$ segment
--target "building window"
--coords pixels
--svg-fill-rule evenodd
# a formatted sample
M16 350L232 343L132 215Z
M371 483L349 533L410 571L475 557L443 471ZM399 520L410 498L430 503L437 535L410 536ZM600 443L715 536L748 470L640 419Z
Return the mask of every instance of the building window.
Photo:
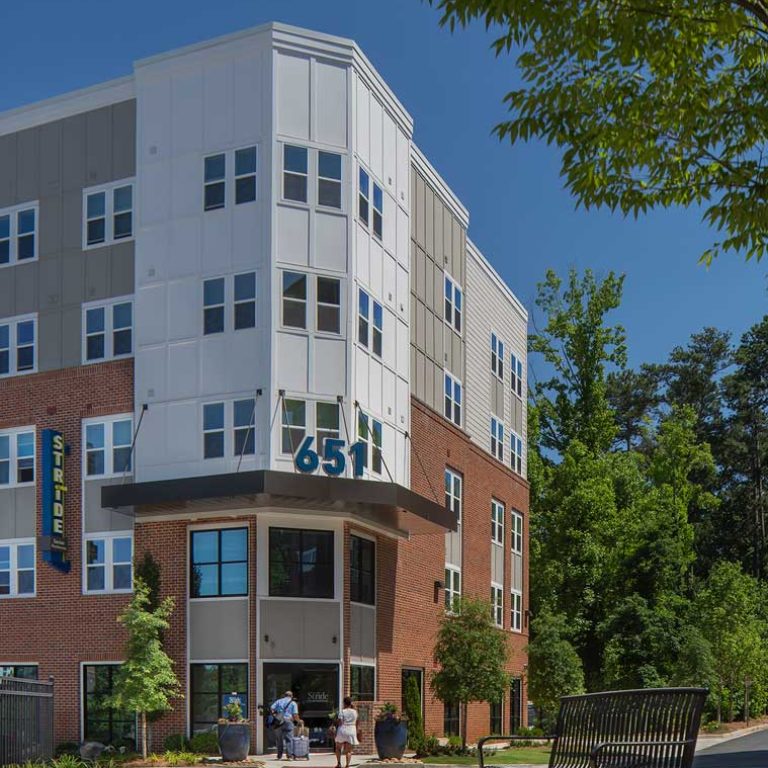
M0 663L0 678L7 677L11 677L19 679L34 680L38 679L38 664L4 664Z
M130 592L133 586L132 579L133 540L131 532L126 533L104 534L88 538L85 543L86 583L86 592L91 593Z
M12 540L0 541L0 597L31 597L35 595L35 543L33 539L14 539Z
M251 455L255 453L255 399L251 398L249 399L237 400L233 402L233 420L234 456Z
M33 484L35 480L35 431L33 426L0 432L0 488L6 488Z
M132 343L133 305L131 301L117 300L105 304L86 306L84 310L84 324L85 336L83 346L83 362L89 362L109 359L131 355L133 350Z
M36 326L37 318L26 316L6 320L0 323L0 377L32 372L36 371Z
M218 278L208 279L203 282L203 303L204 335L207 335L224 332L225 326L225 278Z
M207 211L225 207L226 197L226 156L223 152L215 155L209 156L204 159L204 210Z
M222 458L225 454L225 447L224 402L203 404L203 445L204 449L203 454L205 459L214 458Z
M522 712L523 708L522 685L522 678L513 678L511 683L510 694L510 710L509 725L511 734L517 734L518 730L522 727Z
M371 299L367 292L359 288L358 319L358 340L361 345L371 350L377 357L382 357L383 345L383 309L380 303Z
M501 421L492 416L490 428L491 432L491 454L500 461L504 461L504 427Z
M458 524L461 527L462 519L462 476L453 470L446 468L444 473L445 491L445 502L446 508L455 513Z
M293 454L297 451L305 437L306 431L306 402L302 400L288 399L283 399L282 420L282 432L281 449L283 454Z
M317 331L339 334L341 325L341 297L340 280L334 278L318 277L316 285L317 291Z
M334 595L334 531L292 529L271 527L269 531L269 595L283 597L320 598L332 599Z
M492 498L491 505L491 536L493 544L503 545L504 533L504 516L505 512L504 505L498 501Z
M132 417L121 416L106 421L85 423L85 472L87 478L115 476L130 472L132 468Z
M306 317L307 297L307 278L304 274L285 271L283 275L283 326L291 328L307 329Z
M316 405L316 434L318 451L322 456L324 449L324 443L326 439L338 439L340 436L339 403L319 402Z
M511 467L516 473L522 475L523 442L520 436L512 430L511 435Z
M106 245L132 237L134 233L133 218L134 200L133 183L124 180L103 186L84 190L84 216L83 249Z
M446 418L454 423L458 426L461 426L462 410L462 384L447 371L444 373L445 385L444 414Z
M37 256L38 203L34 202L0 210L0 267L35 260Z
M503 586L498 584L491 584L491 600L492 618L495 625L499 627L503 627Z
M289 145L283 145L283 195L284 199L303 203L307 203L308 169L308 153L307 148Z
M359 665L352 664L350 667L350 696L353 701L375 701L375 666Z
M248 664L244 663L228 664L190 664L190 699L191 705L190 714L192 735L213 730L219 718L224 717L224 706L228 703L230 695L235 694L240 701L243 717L248 717Z
M490 718L489 725L491 734L501 734L503 726L503 699L495 702L490 702Z
M522 361L513 353L511 353L511 381L513 394L520 399L522 399L523 371Z
M254 328L256 324L256 277L255 272L241 273L234 276L234 314L233 321L235 330Z
M369 320L370 306L370 298L364 290L360 289L359 292L358 315L358 342L363 346L369 348L369 334L370 324Z
M381 304L374 300L373 303L373 321L372 344L372 350L374 354L380 358L382 357L383 329L383 309Z
M494 375L503 382L504 378L504 343L497 337L495 333L491 333L491 370Z
M375 596L376 581L375 576L376 559L375 554L375 541L352 535L350 541L350 599L354 602L370 605L374 605L376 601Z
M459 333L462 333L463 295L461 290L452 278L447 274L445 275L444 300L444 319L451 327Z
M443 730L445 737L458 737L460 734L460 707L458 703L453 702L451 703L444 703Z
M517 632L522 632L522 593L516 590L511 590L511 630Z
M83 665L83 688L84 698L83 707L84 729L83 736L86 741L96 741L106 744L134 748L136 743L136 718L134 713L115 709L109 706L108 702L114 692L114 682L120 665L111 664Z
M248 528L226 528L211 530L192 530L191 535L191 597L198 598L233 596L246 596L248 592L248 553Z
M358 411L358 438L360 442L364 443L365 447L363 466L369 468L369 448L371 453L371 460L370 467L372 472L376 474L381 474L383 464L382 451L382 425L380 421L368 417L363 411Z
M342 205L342 159L340 154L318 151L318 205L341 209Z
M521 555L523 554L523 518L521 514L515 511L511 511L511 549L514 554Z
M445 571L445 609L450 612L454 610L458 600L461 596L461 570L453 566L446 566Z
M361 167L359 170L359 189L358 216L361 222L368 226L369 224L370 196L370 182L369 175Z
M240 204L254 201L256 197L257 150L255 146L239 149L235 151L235 203Z
M373 233L378 239L382 239L383 235L383 193L381 188L374 181L373 186Z

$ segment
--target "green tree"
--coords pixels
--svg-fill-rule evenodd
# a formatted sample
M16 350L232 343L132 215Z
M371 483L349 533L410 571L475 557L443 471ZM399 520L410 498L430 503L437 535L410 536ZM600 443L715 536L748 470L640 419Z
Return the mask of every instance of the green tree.
M432 674L432 683L437 697L444 703L458 703L462 711L462 744L466 747L467 735L467 707L470 702L479 701L485 702L498 700L505 694L510 684L510 677L506 670L508 647L504 633L493 625L491 606L485 601L464 597L456 602L454 612L446 613L441 621L434 648L434 658L437 668Z
M154 610L149 610L149 588L140 578L136 578L134 584L134 596L117 621L127 630L126 658L118 670L109 704L116 709L136 712L141 722L142 756L146 759L148 751L148 714L172 709L171 703L174 698L181 698L180 685L173 669L173 662L164 651L160 639L160 633L169 628L169 619L174 607L173 598L167 598Z
M154 558L152 554L149 550L145 550L144 554L141 560L136 560L134 570L136 577L145 583L148 589L148 610L155 610L160 604L161 577L160 566Z
M644 366L639 372L629 369L609 372L606 382L606 394L609 405L613 412L617 426L616 443L626 451L630 451L641 443L646 428L652 419L655 410L659 405L661 399L658 390L658 378L652 370Z
M425 735L424 731L423 712L420 687L417 677L414 675L409 675L407 679L404 695L404 707L408 723L408 743L410 747L418 752L419 748L423 743Z
M547 611L536 617L531 622L532 639L527 648L528 658L528 695L536 706L545 727L551 724L557 712L560 696L582 693L584 689L584 675L581 659L568 639L566 616L551 613Z
M562 173L567 187L583 207L604 206L636 215L657 207L702 206L704 219L725 235L702 254L707 261L723 251L740 251L748 257L762 258L768 242L768 167L763 161L768 121L768 68L765 63L768 43L768 5L760 0L727 0L708 4L697 0L577 0L548 4L533 0L430 0L442 13L441 23L454 27L479 19L499 34L492 45L497 56L514 52L522 84L504 97L512 117L496 126L496 134L513 142L538 137L563 149Z

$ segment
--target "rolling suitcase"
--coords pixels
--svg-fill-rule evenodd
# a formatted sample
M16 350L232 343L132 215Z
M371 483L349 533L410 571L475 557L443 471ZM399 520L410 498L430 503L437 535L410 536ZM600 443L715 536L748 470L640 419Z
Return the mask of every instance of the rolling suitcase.
M304 759L309 760L309 739L305 735L300 737L293 737L292 742L293 754L296 759Z

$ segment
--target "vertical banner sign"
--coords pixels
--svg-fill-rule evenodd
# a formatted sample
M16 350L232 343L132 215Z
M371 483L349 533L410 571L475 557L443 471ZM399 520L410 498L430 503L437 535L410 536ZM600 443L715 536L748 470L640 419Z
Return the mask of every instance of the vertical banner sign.
M67 489L64 480L65 444L61 432L46 428L42 433L42 507L43 559L62 572L68 573L72 564L66 559L67 545L64 532L65 509L64 504Z

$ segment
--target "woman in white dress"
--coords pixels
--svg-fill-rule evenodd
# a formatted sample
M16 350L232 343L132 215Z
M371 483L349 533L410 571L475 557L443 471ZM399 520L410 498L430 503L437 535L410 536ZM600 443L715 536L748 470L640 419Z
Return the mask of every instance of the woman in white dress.
M337 763L336 768L341 768L341 755L344 754L346 763L345 768L349 768L351 761L354 746L358 745L357 730L357 724L358 714L353 705L350 697L345 697L343 701L343 708L339 714L335 739L335 747Z

